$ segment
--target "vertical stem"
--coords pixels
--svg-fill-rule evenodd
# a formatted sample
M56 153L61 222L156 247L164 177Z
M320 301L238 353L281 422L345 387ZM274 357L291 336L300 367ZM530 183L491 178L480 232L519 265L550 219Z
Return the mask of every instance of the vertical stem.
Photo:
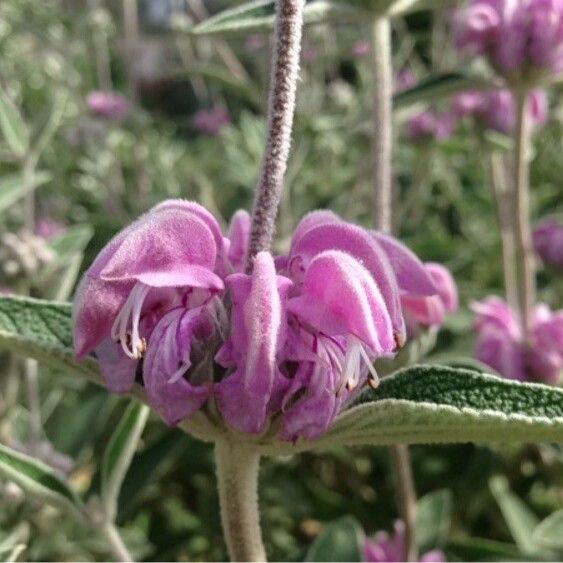
M505 165L501 154L497 151L488 151L489 163L489 168L491 187L496 203L498 219L501 237L504 283L505 294L507 302L513 310L518 310L518 297L516 263L514 233L512 227L514 214L512 193L507 184Z
M215 455L222 523L230 558L234 561L266 561L265 549L263 545L259 519L258 494L258 476L260 456L253 449L228 441L217 441L215 445Z
M392 95L393 85L391 39L391 26L389 18L385 16L378 16L373 20L372 31L372 59L373 81L373 122L374 126L373 147L374 214L376 229L389 232L392 227L392 171L391 167L392 153Z
M531 136L530 117L527 105L528 97L528 91L525 87L516 91L517 103L517 124L515 134L514 192L515 204L514 229L516 252L516 261L518 276L518 298L520 319L524 335L527 339L532 328L533 309L536 297L535 262L530 221L529 198L529 160Z
M116 557L117 560L121 562L133 562L134 560L128 549L122 539L114 524L108 521L103 523L100 530L106 540L111 551Z
M40 401L38 375L38 365L36 360L26 359L24 367L27 400L29 412L28 440L32 455L36 455L41 439L42 431L41 406Z
M302 33L304 0L278 0L275 29L275 50L270 84L266 149L263 159L254 206L247 264L247 270L251 270L253 260L257 253L270 248L275 227L275 221L280 201L289 154L294 115Z

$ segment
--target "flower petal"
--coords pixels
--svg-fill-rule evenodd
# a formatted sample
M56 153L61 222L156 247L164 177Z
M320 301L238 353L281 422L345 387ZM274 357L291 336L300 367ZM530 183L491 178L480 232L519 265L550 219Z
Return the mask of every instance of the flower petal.
M126 393L130 391L135 381L138 361L130 359L123 351L119 343L115 343L110 339L106 339L95 350L96 355L100 368L108 389L112 392L117 393Z
M250 215L244 210L238 210L233 216L231 222L228 237L230 241L230 245L228 253L228 259L234 271L239 272L243 271L245 263L248 247L251 223Z

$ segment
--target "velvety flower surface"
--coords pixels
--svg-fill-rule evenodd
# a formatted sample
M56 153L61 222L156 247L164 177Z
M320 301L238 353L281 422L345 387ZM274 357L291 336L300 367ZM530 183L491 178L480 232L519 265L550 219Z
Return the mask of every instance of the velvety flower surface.
M386 532L378 532L374 538L366 540L364 544L364 562L369 563L392 562L402 562L407 560L405 533L405 525L401 520L394 523L394 534L391 535ZM417 561L429 563L441 563L447 561L444 553L438 549L422 554Z
M87 95L87 105L91 114L110 120L122 120L128 115L131 109L130 105L127 99L119 93L108 91L93 91Z
M343 407L367 383L375 386L379 381L372 365L376 358L392 356L407 338L400 296L409 294L414 299L441 299L446 309L453 299L439 276L395 238L347 223L329 211L318 211L305 216L295 231L288 254L274 258L268 251L256 255L251 273L245 273L251 217L242 210L234 215L226 238L215 219L207 210L192 201L172 200L160 204L114 237L97 257L82 279L74 303L74 343L78 359L94 354L111 391L128 392L136 380L144 386L150 403L171 426L203 409L211 397L226 424L237 431L260 435L276 420L282 440L312 439L323 434Z
M482 126L506 134L512 134L516 125L516 103L512 91L507 89L499 89L483 92L471 91L460 94L454 99L453 109L455 114L461 117L472 116ZM545 92L540 89L534 89L529 93L528 110L531 122L534 127L542 127L548 120L548 101Z
M535 251L545 263L559 269L563 269L563 224L555 219L547 219L536 226L533 233L533 240Z
M530 83L558 78L563 72L563 2L559 0L472 0L456 14L454 25L454 34L456 46L465 51L486 56L493 67L499 72L511 80L523 80Z
M541 382L554 385L558 383L563 371L563 310L553 312L544 304L536 306L534 313L534 322L530 343L525 343L519 321L515 314L505 301L497 297L490 297L480 302L473 302L472 308L476 315L474 325L477 333L476 354L477 359L490 366L506 378L527 381Z

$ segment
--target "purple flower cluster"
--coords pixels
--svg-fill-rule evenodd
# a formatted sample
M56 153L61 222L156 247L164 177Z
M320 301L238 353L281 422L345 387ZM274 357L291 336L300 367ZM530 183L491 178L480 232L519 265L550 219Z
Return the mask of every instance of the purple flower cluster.
M219 106L206 110L199 110L195 115L193 119L193 124L196 130L205 135L214 137L218 135L224 127L228 126L231 122L231 118L228 110L224 107Z
M396 562L402 562L407 560L405 532L405 524L401 521L396 521L394 527L394 533L391 537L387 532L378 532L373 539L366 540L364 544L364 562L369 563ZM444 553L439 550L433 550L421 556L417 561L428 563L442 563L447 561Z
M563 310L553 312L544 304L537 305L534 312L534 324L530 342L525 342L520 325L515 314L506 302L497 297L489 297L482 301L473 303L472 308L476 315L475 326L477 333L476 358L493 368L506 378L524 381L541 382L554 385L558 383L563 372Z
M546 264L550 265L558 269L563 269L563 224L554 218L543 221L535 227L533 234L533 241L536 252Z
M486 56L490 63L498 73L504 76L511 82L523 82L529 85L546 80L552 80L563 73L563 0L471 0L468 5L460 10L455 17L454 26L455 43L458 48L467 52Z
M513 94L508 88L488 91L467 91L455 97L453 105L454 113L460 118L471 116L482 126L504 134L511 134L516 126L516 102ZM532 124L536 127L541 127L547 122L548 114L548 104L547 97L544 91L540 89L535 89L530 92L528 102L528 110Z
M224 237L215 218L199 204L179 199L163 202L115 236L100 253L81 281L74 303L74 344L79 360L94 352L110 391L127 392L136 380L143 381L150 403L171 426L199 411L212 396L224 420L233 428L248 433L263 433L276 416L282 440L319 437L342 408L366 383L377 384L377 375L372 366L374 359L392 356L407 337L401 301L407 299L412 310L430 312L430 324L453 306L450 284L433 265L424 266L412 252L392 237L347 223L328 211L315 211L304 217L296 229L288 254L275 257L264 251L256 256L251 273L244 273L251 218L244 210L234 214L228 237ZM444 301L443 306L431 301L435 297ZM423 305L412 307L417 298Z
M131 110L130 104L126 98L119 93L108 91L91 91L87 97L87 106L90 113L98 117L113 121L119 121L127 117Z
M439 113L433 110L426 110L410 118L407 123L407 135L408 139L414 142L424 142L445 140L452 135L456 124L456 117L450 112Z

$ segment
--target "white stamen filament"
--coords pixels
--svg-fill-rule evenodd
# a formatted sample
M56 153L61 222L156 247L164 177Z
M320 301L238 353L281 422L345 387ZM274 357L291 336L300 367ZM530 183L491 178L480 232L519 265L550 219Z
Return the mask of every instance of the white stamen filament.
M143 304L150 289L150 287L138 282L133 288L121 310L115 320L111 331L111 335L114 340L119 341L125 354L130 358L136 360L142 358L146 347L145 340L139 336L139 327ZM128 329L131 323L131 333Z

